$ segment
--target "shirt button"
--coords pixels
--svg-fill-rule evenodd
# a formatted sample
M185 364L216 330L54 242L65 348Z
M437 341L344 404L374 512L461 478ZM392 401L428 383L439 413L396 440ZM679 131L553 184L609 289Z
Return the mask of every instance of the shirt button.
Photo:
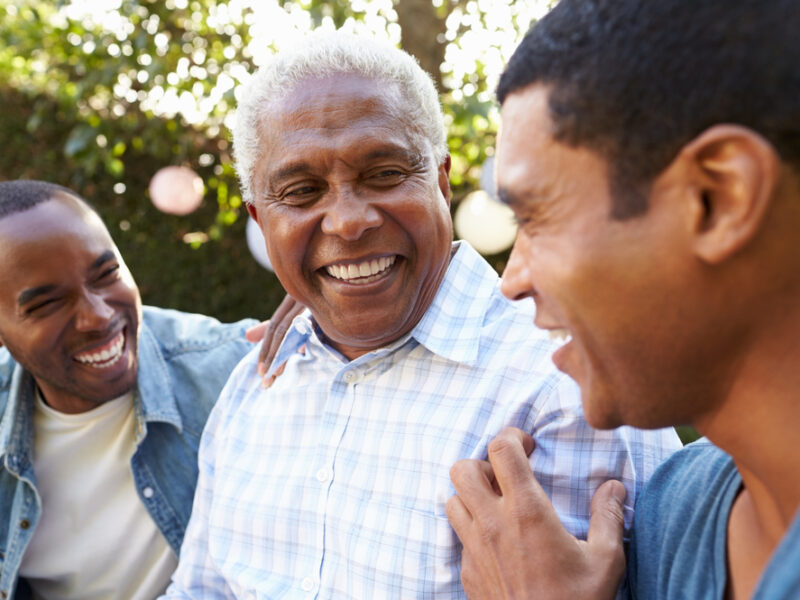
M20 524L19 524L22 529L28 529L30 526L30 522L28 519L24 519L20 521Z
M316 474L316 477L319 482L323 483L327 481L331 478L331 472L327 467L323 467L318 470Z
M142 493L144 497L148 499L153 497L154 493L154 492L153 488L148 486L148 487L143 488Z
M346 383L350 383L354 382L357 378L357 373L354 371L348 371L344 373L344 379Z
M309 592L313 590L314 586L314 581L310 578L304 578L301 583L301 586L304 591Z

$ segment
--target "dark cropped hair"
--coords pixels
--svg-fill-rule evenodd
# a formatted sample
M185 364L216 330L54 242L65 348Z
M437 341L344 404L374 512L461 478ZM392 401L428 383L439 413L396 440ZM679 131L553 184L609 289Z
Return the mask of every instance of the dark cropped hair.
M0 182L0 219L15 213L22 212L30 209L41 203L51 199L58 193L66 194L76 198L93 210L92 206L72 190L59 185L43 181L31 180L14 180L10 181Z
M497 95L501 105L510 94L536 82L550 87L549 105L555 139L575 147L586 147L599 153L609 162L611 192L614 199L612 217L622 219L645 213L651 181L670 163L684 145L713 124L730 123L748 127L768 139L783 160L796 169L800 166L800 9L795 0L563 0L531 29L513 55L498 84Z

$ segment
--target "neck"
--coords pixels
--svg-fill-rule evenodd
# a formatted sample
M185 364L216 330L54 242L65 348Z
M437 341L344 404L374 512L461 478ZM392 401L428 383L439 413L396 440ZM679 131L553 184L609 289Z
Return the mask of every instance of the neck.
M714 410L698 419L694 424L697 430L732 457L742 477L745 490L750 496L762 530L768 536L779 540L790 526L800 506L800 454L796 450L797 431L800 426L800 351L796 341L800 335L800 314L787 319L790 311L782 312L781 322L750 344L744 358L736 368L724 398Z

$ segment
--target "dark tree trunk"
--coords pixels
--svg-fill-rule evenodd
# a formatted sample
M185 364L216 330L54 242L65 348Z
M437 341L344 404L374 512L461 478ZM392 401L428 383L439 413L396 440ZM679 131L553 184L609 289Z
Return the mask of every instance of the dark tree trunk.
M445 44L438 40L443 39L446 28L445 19L437 16L437 11L430 0L395 0L395 7L398 17L398 23L402 30L401 44L404 50L416 57L422 68L431 75L440 93L443 91L440 67L444 59Z

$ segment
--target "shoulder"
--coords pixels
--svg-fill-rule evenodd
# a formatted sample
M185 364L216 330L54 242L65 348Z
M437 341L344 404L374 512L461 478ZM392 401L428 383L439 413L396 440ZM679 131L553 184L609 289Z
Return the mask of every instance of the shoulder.
M259 349L256 345L234 367L221 387L218 401L213 409L209 424L211 430L219 430L227 428L232 420L235 419L241 408L249 399L257 399L264 390L262 389L261 378L257 372L257 365Z
M706 440L701 439L676 452L659 467L645 486L636 504L629 560L629 574L631 586L637 597L673 597L680 590L693 598L696 591L706 589L706 594L719 587L724 590L725 540L728 514L741 482L732 458Z
M698 492L721 485L737 472L730 456L705 439L700 439L675 453L656 470L643 492L641 500L641 508L645 510L664 505L674 509L678 506L687 506ZM640 507L637 503L637 512Z
M241 356L253 346L244 341L245 330L257 322L252 319L246 319L232 323L221 323L217 319L203 315L153 307L146 305L143 309L143 324L157 341L164 354L168 357L179 353L204 351L233 343L242 349Z
M256 347L245 339L244 331L256 321L246 320L226 325L206 316L146 306L143 310L143 323L140 334L138 352L140 369L138 378L139 390L144 399L163 397L164 386L169 386L181 406L187 406L194 410L207 411L217 399L220 391L234 368L245 355Z

